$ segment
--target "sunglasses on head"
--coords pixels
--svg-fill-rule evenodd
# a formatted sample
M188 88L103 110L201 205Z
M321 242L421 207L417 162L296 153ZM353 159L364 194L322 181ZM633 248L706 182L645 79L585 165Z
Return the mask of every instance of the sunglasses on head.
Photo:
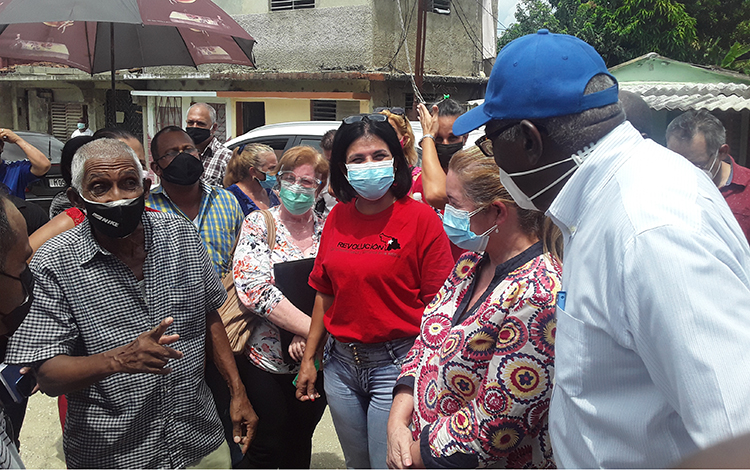
M405 112L404 108L400 107L378 107L374 109L375 114L376 113L380 113L383 111L388 111L395 115L404 116Z
M366 120L372 122L384 122L388 119L386 115L382 114L362 114L350 116L344 119L343 118L343 123L348 125L352 124Z

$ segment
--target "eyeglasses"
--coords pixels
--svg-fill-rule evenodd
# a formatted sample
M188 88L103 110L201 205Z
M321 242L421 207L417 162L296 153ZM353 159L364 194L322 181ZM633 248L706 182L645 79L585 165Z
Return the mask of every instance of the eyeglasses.
M494 157L493 148L493 140L495 139L507 130L519 124L520 121L516 122L513 122L502 127L495 131L490 134L486 134L481 137L475 141L475 145L480 149L485 156L490 157Z
M162 159L166 158L173 159L182 152L197 156L200 154L197 148L191 145L188 145L179 150L170 150L160 157L153 161L157 162Z
M289 184L293 184L298 183L304 188L310 189L315 188L320 185L322 181L316 178L302 177L297 177L293 172L289 171L283 171L278 173L277 178L281 181Z
M404 116L405 112L404 108L398 107L378 107L374 109L375 114L376 113L380 113L383 111L388 111L395 115Z
M352 124L366 120L372 122L383 122L387 121L387 116L382 114L362 114L350 116L344 119L343 118L343 123L348 125Z

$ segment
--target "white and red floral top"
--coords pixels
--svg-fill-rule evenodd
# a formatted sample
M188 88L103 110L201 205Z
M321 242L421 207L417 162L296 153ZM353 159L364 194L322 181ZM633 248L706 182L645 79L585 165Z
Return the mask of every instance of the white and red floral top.
M427 468L451 467L466 468L498 466L506 468L555 467L549 437L547 419L554 374L555 297L561 286L562 266L548 254L542 254L541 242L497 267L490 286L474 306L468 306L473 291L478 266L487 261L481 254L468 252L461 257L444 285L424 312L420 334L408 355L397 383L412 387L414 396L413 438L419 438L422 457Z
M273 264L303 259L316 256L325 219L314 214L313 245L311 251L305 254L292 242L290 234L279 218L280 205L268 210L273 216L276 226L276 239L273 250L269 248L268 231L264 217L260 210L252 212L245 218L234 256L233 272L237 295L244 305L260 317L253 325L253 330L245 348L245 352L250 361L261 369L271 373L284 374L296 373L298 368L285 364L281 349L279 330L267 317L285 296L275 287Z

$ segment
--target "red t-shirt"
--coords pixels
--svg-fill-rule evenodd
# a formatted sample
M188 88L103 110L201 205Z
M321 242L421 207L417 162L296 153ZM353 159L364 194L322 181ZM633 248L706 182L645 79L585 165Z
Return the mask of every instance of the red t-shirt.
M731 182L720 189L720 190L732 212L735 216L747 239L750 241L750 189L747 188L750 183L750 169L739 165L730 157L732 168Z
M347 342L376 343L418 335L423 310L442 286L453 266L448 240L438 216L429 206L417 202L408 197L403 197L386 210L374 215L364 215L356 209L354 201L346 204L338 203L329 214L321 237L320 248L308 282L315 290L335 297L332 306L325 314L325 327L338 341Z
M418 167L414 167L412 174L412 182L411 197L418 201L424 202L426 204L428 203L424 198L424 192L422 178L422 169ZM455 262L467 251L457 246L449 241L451 253ZM442 211L436 209L434 210L439 211L442 217Z

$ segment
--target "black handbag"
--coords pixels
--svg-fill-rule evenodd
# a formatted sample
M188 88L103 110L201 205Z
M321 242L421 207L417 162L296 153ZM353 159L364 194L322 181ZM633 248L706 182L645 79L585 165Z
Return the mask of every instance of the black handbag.
M316 295L316 291L308 284L308 280L314 266L315 258L307 258L298 260L274 264L275 285L288 300L297 308L311 317ZM294 334L279 327L282 354L285 362L291 365L298 364L290 357L288 350L289 346L294 336Z

